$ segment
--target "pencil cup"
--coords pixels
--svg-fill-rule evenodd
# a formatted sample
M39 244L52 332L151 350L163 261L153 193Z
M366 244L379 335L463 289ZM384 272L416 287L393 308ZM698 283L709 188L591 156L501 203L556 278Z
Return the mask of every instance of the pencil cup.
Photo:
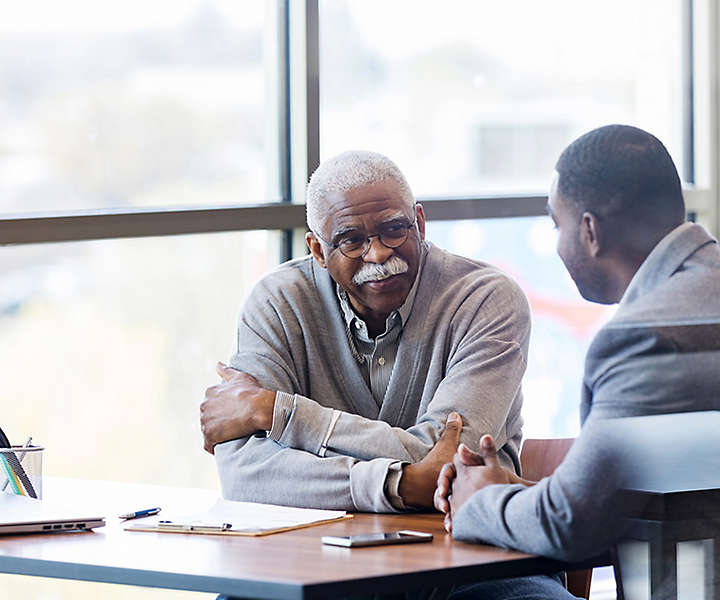
M27 496L38 499L42 498L42 460L44 447L35 445L24 447L15 445L10 448L0 448L0 492Z

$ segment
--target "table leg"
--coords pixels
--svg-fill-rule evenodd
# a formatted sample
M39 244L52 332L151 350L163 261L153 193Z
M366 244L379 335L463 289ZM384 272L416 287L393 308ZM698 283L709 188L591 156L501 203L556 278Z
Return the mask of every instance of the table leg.
M708 600L720 600L720 538L704 540L704 551L705 563L704 567L705 579L705 598Z
M650 569L650 600L676 600L677 596L677 551L676 542L659 535L650 541L649 553Z

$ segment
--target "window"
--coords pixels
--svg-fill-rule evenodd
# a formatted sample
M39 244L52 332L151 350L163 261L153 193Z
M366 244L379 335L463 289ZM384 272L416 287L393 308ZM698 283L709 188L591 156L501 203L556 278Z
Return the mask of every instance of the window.
M404 171L415 193L421 196L475 196L493 193L545 192L556 157L573 138L599 125L618 122L637 125L653 132L667 144L679 168L683 167L681 0L581 3L572 0L484 2L459 0L441 6L430 0L320 0L320 24L321 158L326 158L349 148L369 148L390 155Z
M147 3L136 0L110 4L71 0L60 5L47 0L5 6L0 27L0 153L0 213L163 206L251 204L280 200L276 163L271 157L273 126L277 112L265 82L266 11L263 3L224 0Z
M0 393L13 408L2 424L13 437L30 434L47 448L45 474L209 486L216 485L214 462L201 449L198 409L205 387L217 380L213 363L229 358L239 303L257 277L280 261L283 219L269 207L264 212L238 205L287 200L281 185L280 42L278 4L216 0L146 3L135 0L111 6L76 0L61 5L41 0L7 9L0 24L0 45L4 57L0 69L0 242L22 244L0 247L0 350L3 363ZM192 232L208 234L171 237L153 237Z
M57 476L170 484L198 487L218 487L214 461L203 451L198 409L206 387L216 382L215 361L227 361L232 351L238 307L254 282L275 264L279 233L249 232L19 246L2 249L3 266L0 277L0 353L3 406L3 429L11 436L31 436L46 447L44 473Z

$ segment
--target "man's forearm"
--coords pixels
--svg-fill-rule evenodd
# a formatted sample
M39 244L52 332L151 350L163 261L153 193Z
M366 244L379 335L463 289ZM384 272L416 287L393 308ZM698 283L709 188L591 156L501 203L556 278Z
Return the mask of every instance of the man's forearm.
M399 494L404 504L408 507L425 508L433 506L433 496L438 473L431 473L419 463L405 465L402 471L398 487Z
M262 389L258 393L254 399L255 409L253 412L253 423L256 430L260 431L264 430L269 431L272 427L276 393L270 390Z
M448 415L442 435L430 452L418 463L404 466L398 488L398 492L406 506L428 508L433 508L433 497L439 473L445 463L451 460L457 449L462 429L462 417L454 411Z
M204 446L207 451L212 453L215 445L233 439L246 437L259 431L268 430L272 427L275 393L260 386L254 377L246 373L227 366L220 362L215 367L223 381L206 389L205 398L200 407L201 428L204 438Z
M379 459L372 461L359 461L351 457L337 456L324 458L305 452L283 447L265 438L250 437L240 440L233 440L217 446L215 454L224 498L237 500L291 505L301 507L336 509L370 512L397 512L384 495L384 484L391 461L387 459Z

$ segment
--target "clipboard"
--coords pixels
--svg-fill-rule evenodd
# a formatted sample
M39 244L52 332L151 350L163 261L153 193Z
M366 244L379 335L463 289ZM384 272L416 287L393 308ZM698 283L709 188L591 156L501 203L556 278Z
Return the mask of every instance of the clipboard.
M350 519L354 516L344 511L318 510L254 503L218 500L215 505L205 512L199 514L169 518L147 518L124 525L125 531L239 536L257 537Z

